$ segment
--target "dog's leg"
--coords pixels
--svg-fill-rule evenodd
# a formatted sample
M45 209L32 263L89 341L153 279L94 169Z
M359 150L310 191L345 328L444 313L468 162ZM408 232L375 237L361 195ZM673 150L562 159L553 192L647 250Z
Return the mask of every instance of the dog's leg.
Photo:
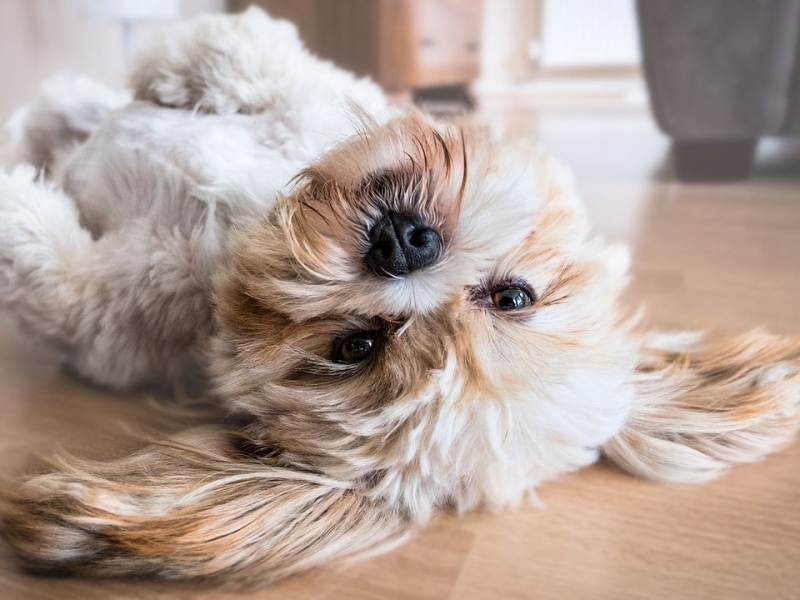
M214 220L208 219L189 233L173 229L161 230L151 223L134 221L96 241L80 226L78 212L73 202L52 184L38 180L34 167L18 166L10 173L0 173L0 305L6 305L31 334L44 338L61 351L67 363L84 376L100 384L121 389L143 384L159 383L192 368L192 354L198 351L213 323L207 288L218 248Z
M777 450L792 440L800 427L800 343L757 332L727 342L707 347L684 342L678 337L654 337L642 347L640 364L634 382L638 395L624 429L604 447L605 454L614 462L632 473L656 479L680 482L702 481L715 477L732 465L756 461Z
M260 9L252 8L246 12L235 15L208 15L172 26L169 35L160 36L139 55L130 78L136 99L172 107L224 114L240 112L253 113L268 110L274 99L269 91L280 86L282 81L292 77L292 72L302 69L308 55L298 37L294 26L287 21L272 19Z
M21 559L33 569L98 576L117 575L145 575L169 578L213 578L219 576L241 583L263 583L337 559L379 551L401 541L413 527L407 517L388 506L359 493L349 484L277 464L277 459L248 456L246 439L220 428L200 428L154 445L124 459L108 462L60 460L55 471L30 478L14 491L6 492L0 503L3 535Z
M52 177L65 159L97 129L102 121L115 110L130 102L130 92L112 90L101 84L80 76L62 74L49 79L42 84L39 94L31 104L18 111L8 124L11 135L15 162L29 163Z
M176 25L141 52L129 80L137 99L165 106L211 113L226 114L239 113L252 114L275 111L292 119L325 118L318 127L328 129L347 114L352 122L352 102L365 114L377 117L387 112L387 103L384 94L373 82L361 79L311 55L300 40L294 25L288 21L272 18L259 8L251 7L243 13L232 15L207 15Z
M77 210L73 202L52 184L37 180L37 170L30 165L19 165L9 173L0 172L0 303L9 307L29 330L58 344L64 344L73 337L69 334L74 328L70 322L79 294L70 273L74 266L88 261L92 246L92 239L88 232L80 227Z

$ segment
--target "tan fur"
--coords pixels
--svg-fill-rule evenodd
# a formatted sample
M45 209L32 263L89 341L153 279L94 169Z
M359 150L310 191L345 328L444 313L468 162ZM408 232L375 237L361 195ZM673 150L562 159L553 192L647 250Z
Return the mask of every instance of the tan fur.
M364 496L349 483L286 467L275 457L241 460L247 440L238 433L216 427L189 431L118 461L96 462L67 457L53 463L54 472L35 477L3 499L4 534L22 560L39 569L47 567L58 572L102 576L126 574L153 575L165 578L206 578L239 572L238 584L262 583L339 558L377 550L401 539L412 527L407 516ZM135 557L136 569L129 562Z
M656 479L681 482L703 481L717 476L732 465L756 461L793 440L800 426L800 343L756 332L726 342L707 346L661 349L643 344L638 373L634 376L638 399L623 430L604 447L605 454L617 464L636 474Z

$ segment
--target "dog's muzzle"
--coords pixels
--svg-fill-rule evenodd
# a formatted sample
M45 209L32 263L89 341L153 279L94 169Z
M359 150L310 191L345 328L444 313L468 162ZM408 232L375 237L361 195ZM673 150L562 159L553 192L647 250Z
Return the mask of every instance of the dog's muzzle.
M442 247L442 241L438 232L417 215L411 214L389 213L376 223L369 232L370 248L366 255L367 266L378 276L391 277L403 276L433 264L440 258Z

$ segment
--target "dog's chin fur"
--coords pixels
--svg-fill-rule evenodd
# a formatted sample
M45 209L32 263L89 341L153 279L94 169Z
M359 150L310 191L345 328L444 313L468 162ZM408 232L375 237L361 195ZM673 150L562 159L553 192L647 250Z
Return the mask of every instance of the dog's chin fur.
M132 77L138 103L117 110L118 97L89 113L98 121L86 143L68 117L89 101L74 82L59 106L42 100L21 125L20 151L55 180L38 183L27 166L0 177L0 291L29 331L62 347L72 367L97 382L120 388L184 377L199 367L211 376L213 394L249 423L241 429L211 427L185 432L117 462L58 459L53 469L3 493L3 533L19 556L36 569L96 574L231 578L243 582L268 581L336 559L380 550L404 539L439 509L499 509L516 505L540 483L594 462L602 452L631 473L669 481L700 481L717 475L733 464L757 460L793 439L800 416L800 344L757 333L709 348L684 336L641 336L630 330L617 306L629 263L625 250L593 238L567 172L533 146L501 144L470 122L439 124L416 112L395 117L375 87L312 59L288 27L253 9L240 16L208 18L182 28L143 58ZM366 268L367 231L386 212L419 214L441 234L442 252L435 264L404 277L379 277ZM362 363L342 363L335 350L344 336L365 329L375 334L375 351ZM511 285L529 290L534 304L511 312L494 308L491 293ZM313 128L297 115L313 115L322 101L349 114ZM282 58L262 42L271 36L284 41ZM285 70L296 59L303 72Z

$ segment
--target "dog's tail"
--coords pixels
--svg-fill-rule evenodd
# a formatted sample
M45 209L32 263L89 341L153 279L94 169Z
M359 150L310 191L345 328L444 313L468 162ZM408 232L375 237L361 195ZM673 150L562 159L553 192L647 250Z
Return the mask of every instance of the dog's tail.
M107 115L131 101L131 93L127 91L117 91L82 76L65 73L50 78L42 84L39 95L32 103L16 112L6 125L11 135L14 150L12 162L28 163L33 165L39 170L49 174L98 128Z
M790 443L800 428L800 342L776 337L760 332L754 332L725 343L706 346L685 336L652 336L643 344L639 367L635 379L636 399L624 429L604 446L604 452L614 463L635 474L655 479L678 482L704 481L719 475L732 465L756 461Z
M34 570L97 576L153 576L176 579L221 577L239 584L260 584L337 559L376 552L400 542L411 529L410 520L385 504L361 494L349 484L304 471L280 467L277 458L254 458L236 432L217 428L198 428L120 460L105 462L60 459L54 470L32 477L2 497L2 534L25 564Z

